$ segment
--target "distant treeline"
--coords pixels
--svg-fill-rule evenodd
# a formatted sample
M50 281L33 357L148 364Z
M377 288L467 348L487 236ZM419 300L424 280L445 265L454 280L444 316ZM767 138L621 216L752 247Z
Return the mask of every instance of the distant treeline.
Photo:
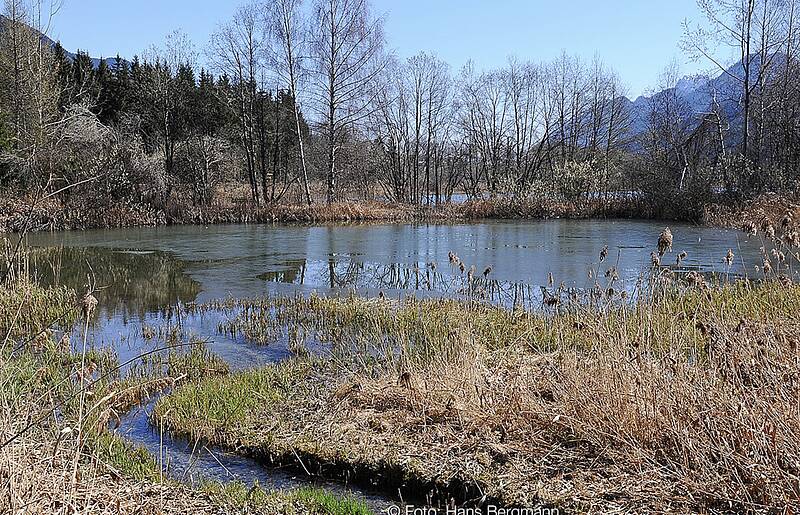
M632 104L618 75L597 59L590 62L564 55L544 64L512 59L501 69L478 71L469 63L456 73L433 53L400 60L385 50L382 20L374 15L367 0L280 0L245 5L211 37L200 60L187 37L177 32L139 58L94 60L85 53L69 54L45 36L48 17L39 2L8 0L0 24L0 188L23 195L57 194L64 202L125 203L167 212L177 206L203 207L230 193L221 185L244 184L246 194L237 200L256 207L268 203L382 199L411 204L437 204L449 201L457 193L470 198L541 199L577 205L634 198L662 216L697 217L708 202L734 203L766 191L793 191L800 176L800 70L795 0L734 1L706 0L698 3L705 19L685 26L684 50L708 63L720 78L707 80L691 98L679 87L675 67L667 67L653 95ZM714 56L732 51L741 58L731 66Z

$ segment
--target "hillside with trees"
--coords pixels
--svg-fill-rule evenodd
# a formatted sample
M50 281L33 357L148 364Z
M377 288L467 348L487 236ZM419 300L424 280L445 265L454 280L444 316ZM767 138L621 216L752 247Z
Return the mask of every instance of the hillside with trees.
M767 192L796 192L799 175L797 118L800 107L797 19L795 0L752 2L705 0L698 3L706 19L687 22L681 47L715 71L708 77L680 78L675 65L667 66L652 94L629 101L623 77L596 58L590 61L564 54L542 62L511 57L502 69L478 70L470 63L455 71L432 51L401 60L386 46L383 22L366 0L283 0L243 5L199 49L180 31L139 55L97 60L81 50L73 55L46 36L52 20L43 3L7 0L0 26L0 179L8 228L22 230L9 214L21 205L47 206L36 225L56 227L58 217L74 220L65 225L91 226L99 211L108 213L101 225L203 221L203 213L226 208L240 213L278 205L320 205L341 202L381 202L434 208L458 199L579 206L598 214L620 212L611 206L635 203L634 215L699 220L709 204L735 205ZM739 56L734 64L717 59L720 49Z

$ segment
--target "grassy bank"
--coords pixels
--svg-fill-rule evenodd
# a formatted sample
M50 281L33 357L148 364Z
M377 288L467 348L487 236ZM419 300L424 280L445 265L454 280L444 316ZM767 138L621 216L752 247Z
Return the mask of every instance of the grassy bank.
M718 288L681 285L655 303L545 316L453 301L407 301L400 304L384 300L308 298L255 301L248 315L233 321L254 329L253 321L262 318L266 333L283 324L291 333L333 342L329 358L311 358L303 353L287 363L185 385L158 403L156 412L174 431L249 454L326 474L349 473L393 486L408 484L465 499L482 495L509 505L551 504L574 510L602 510L728 512L777 510L796 505L799 499L800 427L798 365L800 288L771 281L755 286L744 283Z
M0 513L295 513L369 513L368 509L359 502L311 488L288 492L267 492L253 485L208 483L198 488L190 488L167 478L155 459L144 450L135 447L106 428L128 409L158 390L226 373L226 366L196 342L184 348L166 351L145 361L134 376L122 378L117 371L119 365L113 355L100 351L74 352L82 347L82 342L70 342L60 337L60 331L81 323L83 303L78 301L74 292L64 289L42 289L23 282L0 287L0 482L3 486L0 498Z

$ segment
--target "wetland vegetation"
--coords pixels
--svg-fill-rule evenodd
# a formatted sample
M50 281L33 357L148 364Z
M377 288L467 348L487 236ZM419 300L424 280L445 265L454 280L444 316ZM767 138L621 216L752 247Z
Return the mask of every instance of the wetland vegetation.
M177 443L246 458L264 468L386 492L388 500L457 505L550 506L565 511L658 511L725 512L781 510L796 503L798 363L800 292L794 280L800 262L794 217L748 220L741 235L703 230L700 239L738 242L718 251L714 268L686 267L696 236L686 237L683 227L646 232L645 246L632 250L579 238L594 253L580 271L590 288L546 277L537 301L525 305L477 295L505 273L502 265L486 266L461 247L406 271L454 286L430 296L404 280L364 291L337 284L318 293L304 289L296 273L285 283L266 283L253 272L253 284L278 287L266 296L220 295L212 289L208 300L196 295L215 284L212 272L224 274L235 264L222 253L199 262L171 263L168 255L97 251L109 288L89 292L100 304L74 290L89 269L69 264L93 260L86 234L75 235L83 249L49 253L32 248L3 289L2 304L5 470L23 469L32 455L43 456L28 475L9 477L21 486L46 473L60 477L35 497L8 498L10 509L25 501L46 511L68 503L94 511L113 511L115 505L164 510L367 513L381 508L358 496L314 487L270 488L241 475L222 481L207 477L185 483L186 472L163 460ZM141 434L118 432L132 406L151 402L146 421L157 433L157 447L140 448ZM35 287L23 275L46 256L60 257L63 286ZM170 288L149 295L170 309L132 303L129 312L118 312L130 291L157 287L161 274L166 272ZM190 239L175 245L191 255ZM505 238L494 233L489 241L501 246ZM43 274L36 279L52 284L54 275ZM622 253L635 251L637 258L628 262ZM524 242L517 227L513 241Z

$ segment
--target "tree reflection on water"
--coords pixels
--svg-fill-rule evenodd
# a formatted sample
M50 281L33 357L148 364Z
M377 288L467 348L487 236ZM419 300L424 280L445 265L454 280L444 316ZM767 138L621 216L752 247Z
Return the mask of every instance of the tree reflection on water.
M36 275L35 280L43 285L59 285L71 288L82 294L90 284L96 285L100 311L108 316L115 313L122 313L129 316L138 316L167 309L179 302L184 303L194 301L201 289L200 284L184 273L185 264L167 254L158 252L129 252L97 247L88 248L70 247L32 248L29 254L30 266Z

